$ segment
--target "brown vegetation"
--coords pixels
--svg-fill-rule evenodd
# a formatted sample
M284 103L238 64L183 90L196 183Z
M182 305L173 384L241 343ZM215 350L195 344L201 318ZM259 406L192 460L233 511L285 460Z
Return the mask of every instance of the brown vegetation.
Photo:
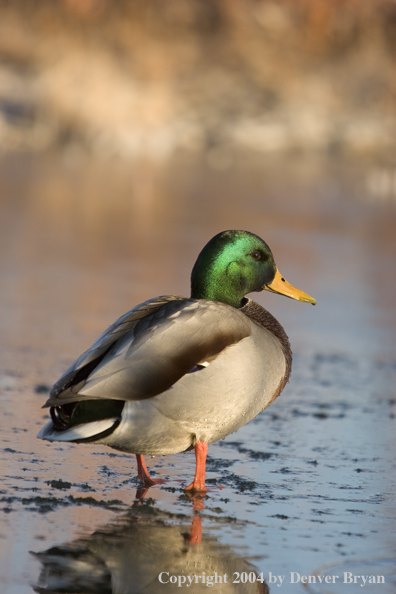
M321 151L384 152L393 146L395 85L394 58L396 42L396 4L394 0L274 0L149 0L36 0L28 3L22 0L0 0L0 143L4 150L15 148L41 150L59 145L96 153L115 154L128 158L143 154L164 158L179 149L209 152L214 165L220 167L227 164L228 153L239 147L261 151L310 150Z

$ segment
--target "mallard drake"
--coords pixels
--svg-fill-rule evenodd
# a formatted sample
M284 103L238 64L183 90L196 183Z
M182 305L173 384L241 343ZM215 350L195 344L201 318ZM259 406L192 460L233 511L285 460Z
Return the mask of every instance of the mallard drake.
M232 230L220 233L210 240L200 253L191 273L191 297L164 296L153 298L131 309L106 330L90 348L79 357L54 385L45 406L50 408L51 419L39 432L38 437L52 441L99 443L136 455L139 480L147 486L155 482L149 475L143 456L172 454L195 449L196 461L195 478L186 490L204 491L206 458L208 445L238 430L275 400L288 382L291 370L292 354L287 336L279 322L260 305L245 297L247 293L268 290L300 301L316 304L314 299L291 285L279 274L270 247L258 236L249 232Z

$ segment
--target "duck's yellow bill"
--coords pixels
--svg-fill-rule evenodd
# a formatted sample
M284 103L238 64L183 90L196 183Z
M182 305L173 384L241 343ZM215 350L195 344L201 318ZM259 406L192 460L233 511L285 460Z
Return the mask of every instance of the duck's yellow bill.
M290 298L304 302L310 303L314 305L316 304L316 300L312 297L300 290L296 288L286 281L282 276L278 270L276 270L276 274L274 280L268 285L264 285L263 289L279 294L286 296Z

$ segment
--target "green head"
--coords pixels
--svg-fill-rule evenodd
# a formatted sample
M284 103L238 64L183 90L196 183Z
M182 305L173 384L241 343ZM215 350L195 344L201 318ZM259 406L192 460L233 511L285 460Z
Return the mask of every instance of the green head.
M220 301L238 308L244 305L242 301L245 295L251 292L257 292L266 289L302 301L315 303L315 300L287 283L277 270L272 253L269 247L261 238L254 234L246 231L231 230L220 233L211 239L201 252L193 268L191 276L191 298Z
M276 273L276 267L271 250L265 242L255 234L244 231L236 231L232 230L220 233L210 240L200 253L192 271L191 280L191 297L196 298L220 301L236 307L241 307L243 297L248 293L262 290L264 285L271 283Z

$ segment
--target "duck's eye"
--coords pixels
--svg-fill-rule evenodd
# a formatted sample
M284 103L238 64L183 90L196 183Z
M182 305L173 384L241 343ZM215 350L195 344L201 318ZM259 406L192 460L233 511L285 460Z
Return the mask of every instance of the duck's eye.
M256 250L251 253L251 257L255 260L258 260L256 261L263 259L262 256L263 256L261 252L258 250Z

